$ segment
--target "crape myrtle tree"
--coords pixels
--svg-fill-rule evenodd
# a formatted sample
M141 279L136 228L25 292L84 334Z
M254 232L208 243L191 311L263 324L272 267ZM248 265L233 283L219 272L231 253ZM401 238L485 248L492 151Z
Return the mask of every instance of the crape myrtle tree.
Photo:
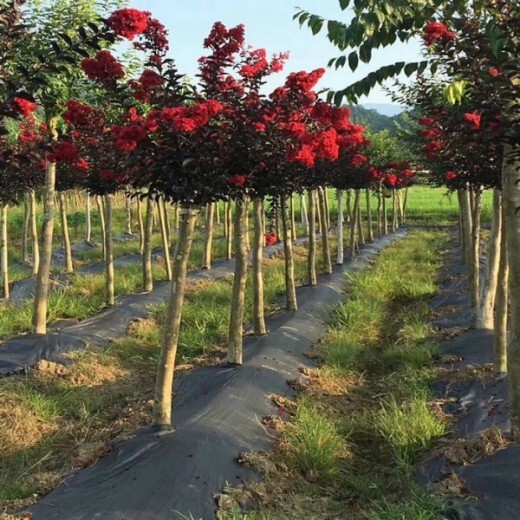
M331 61L340 66L349 63L350 68L356 68L359 61L369 62L373 51L380 47L394 43L398 39L405 42L416 35L424 34L431 52L425 62L409 64L402 62L389 65L370 74L362 80L333 95L338 103L345 95L352 99L369 92L374 85L403 71L409 74L431 66L434 73L440 63L445 64L449 76L453 81L446 91L452 102L462 98L465 90L470 90L473 84L483 82L492 84L499 96L504 128L504 157L502 168L504 210L510 274L511 314L511 331L508 346L508 365L512 420L515 430L520 426L520 259L516 252L520 246L520 155L519 150L520 136L520 87L518 58L520 43L520 6L516 0L460 0L452 3L442 0L404 4L390 1L360 0L354 3L354 16L350 23L330 21L327 25L329 39L342 50L349 48L356 50ZM321 17L301 11L298 16L301 23L307 22L316 34L325 25ZM350 0L339 0L343 10L350 6Z

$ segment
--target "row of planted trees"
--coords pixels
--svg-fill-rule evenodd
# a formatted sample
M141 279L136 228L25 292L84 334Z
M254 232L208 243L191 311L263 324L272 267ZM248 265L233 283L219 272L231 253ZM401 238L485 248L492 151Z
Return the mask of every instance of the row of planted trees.
M373 233L370 189L378 195L377 233L388 233L388 197L393 198L392 230L404 219L404 198L401 192L411 181L414 173L407 163L371 164L368 158L370 145L361 126L351 123L348 110L320 101L314 89L325 70L289 74L284 84L265 97L260 91L268 75L280 72L289 55L281 53L269 58L265 50L246 46L243 25L229 29L217 22L203 45L209 52L199 60L198 84L187 83L169 57L166 29L150 13L124 8L73 32L60 34L60 42L51 42L51 57L37 54L20 67L14 58L32 33L22 22L21 2L13 2L1 12L6 25L1 37L4 70L2 80L4 136L2 143L3 231L6 225L5 208L28 194L34 209L34 191L41 192L44 204L44 219L39 247L32 208L33 250L39 249L32 331L45 335L57 188L62 228L66 231L63 197L66 190L83 189L97 197L102 218L107 304L114 305L113 205L116 192L145 201L148 209L142 226L144 290L151 290L151 236L153 203L159 201L158 217L164 223L167 219L166 205L175 203L178 220L175 255L169 259L168 225L161 225L168 277L173 280L156 383L156 425L171 429L172 387L188 264L197 219L202 208L206 208L205 267L209 269L215 203L226 202L224 219L229 235L232 228L235 264L227 359L230 364L242 364L245 291L249 263L248 220L251 205L254 232L251 247L254 295L254 329L259 335L267 332L264 316L262 264L264 241L272 242L281 229L285 259L287 309L297 310L293 252L294 226L291 209L294 194L306 194L308 215L303 215L309 234L308 276L311 286L317 283L316 255L317 245L316 221L318 214L325 272L333 272L328 232L331 227L327 188L338 190L338 242L337 263L343 263L343 221L344 193L351 208L350 255L355 256L357 246L364 240L360 209L362 193L367 193L369 241ZM130 40L143 57L144 66L132 75L107 48L122 39ZM55 90L55 79L68 80L81 88ZM265 200L270 200L270 223L266 223ZM2 260L3 270L7 271L6 246L4 242ZM72 269L70 247L67 265ZM231 224L231 201L235 207Z

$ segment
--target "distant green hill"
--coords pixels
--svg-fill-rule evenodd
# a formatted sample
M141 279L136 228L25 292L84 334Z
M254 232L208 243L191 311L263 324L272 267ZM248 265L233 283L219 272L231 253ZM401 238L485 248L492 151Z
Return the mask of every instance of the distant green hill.
M374 109L368 109L360 105L349 106L352 121L367 127L370 131L375 133L386 130L387 130L392 134L397 133L398 125L403 119L405 112L402 112L391 117L383 114Z

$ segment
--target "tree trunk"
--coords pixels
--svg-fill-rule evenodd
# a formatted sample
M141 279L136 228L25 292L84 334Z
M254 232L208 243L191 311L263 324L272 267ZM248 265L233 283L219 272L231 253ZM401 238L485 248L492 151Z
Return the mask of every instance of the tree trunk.
M500 244L498 277L495 301L494 340L494 368L497 373L505 373L508 371L507 346L508 305L508 283L509 273L507 249L507 233L505 229L504 215L504 211L502 208L502 230Z
M308 260L307 264L308 272L309 284L313 286L317 285L316 262L316 249L317 251L316 242L316 194L315 190L308 190L309 210L309 231L308 235L309 239L308 256Z
M254 333L258 335L262 335L267 333L264 312L264 293L263 270L263 253L265 237L264 224L264 208L263 199L259 198L255 198L253 202L253 211L254 235L252 257L253 295L253 319Z
M410 188L405 188L405 190L403 202L403 224L405 224L407 220L406 214L408 201L409 189Z
M486 269L486 273L480 297L479 309L477 317L477 328L483 328L492 330L494 327L494 306L498 280L498 275L500 259L500 254L502 227L501 215L502 213L501 194L499 190L495 189L493 195L493 214L490 238L488 244Z
M383 235L382 212L382 206L383 202L382 190L380 186L378 189L378 195L377 218L377 236L380 237Z
M469 269L471 269L472 249L472 231L473 227L472 222L472 217L470 201L470 195L468 190L463 190L461 194L461 206L463 226L464 249L465 255L465 262Z
M226 259L229 260L233 257L233 228L232 207L232 203L230 199L226 204L225 213L225 218L227 231L226 236Z
M92 230L91 207L91 202L90 195L87 191L85 202L86 218L85 241L87 242L91 242L92 238Z
M343 191L339 189L337 191L337 249L337 256L336 263L342 266L344 258L344 239L343 220L344 222L343 213Z
M354 203L351 222L350 231L350 258L354 258L356 255L357 247L356 232L358 228L357 222L359 213L358 209L360 204L359 190L355 190Z
M367 209L368 231L368 235L367 239L370 243L374 240L373 227L372 219L371 204L371 196L370 189L366 187L365 193L366 191L366 205Z
M215 207L216 203L210 203L206 205L205 232L204 239L203 254L202 269L210 269L212 262L212 253L213 237L214 225Z
M300 203L301 221L304 227L305 236L309 236L309 221L306 202L304 193L300 196Z
M142 201L140 195L136 196L137 204L137 212L139 231L139 250L141 255L145 254L144 253L144 244L145 238L144 223L142 213Z
M332 273L332 264L329 239L327 217L326 192L323 188L318 191L319 195L320 218L322 233L321 237L322 239L323 263L324 273L328 274Z
M153 218L154 212L154 206L152 198L149 196L147 199L145 220L144 227L144 245L142 258L143 274L143 291L148 292L153 291L152 255Z
M168 206L166 201L163 197L160 202L164 217L164 223L166 234L167 244L168 242L169 254L171 250L172 239L171 241L171 227L168 209ZM170 253L170 257L171 259L171 255Z
M322 193L324 206L325 214L326 220L325 218L327 232L330 230L331 224L330 206L329 204L328 193L327 188L322 187L324 188L320 188L320 192Z
M28 236L30 219L30 215L29 194L25 192L24 197L24 216L22 234L22 240L21 255L23 263L28 263L29 259L29 249L28 245L29 243Z
M316 208L317 228L317 232L321 235L323 234L322 221L321 200L320 191L318 188L316 191Z
M281 216L283 235L284 250L285 270L286 307L287 310L296 311L298 307L297 302L294 272L295 267L293 250L291 224L291 219L288 211L287 196L282 194L281 199Z
M165 265L167 280L172 281L172 269L170 249L170 244L167 227L167 215L165 206L162 203L162 201L158 201L158 211L160 224L161 234L164 252Z
M42 252L35 284L35 292L32 322L32 329L35 334L46 334L46 326L50 275L52 258L53 238L55 203L55 192L56 164L49 162L46 169L45 189L44 200L44 218L42 234ZM49 129L52 140L57 140L57 135L56 128L57 120L54 118L49 121Z
M131 204L131 200L130 198L127 194L125 197L125 213L126 217L125 232L130 235L132 234L132 225Z
M471 270L470 268L471 278L470 282L471 290L471 300L472 306L478 310L480 294L480 230L481 216L482 194L482 188L479 187L473 194L472 228L472 241Z
M382 199L382 204L383 224L383 233L384 235L388 235L389 230L388 225L388 221L387 200L387 199L384 193Z
M347 223L350 223L352 219L352 189L348 189L346 190L347 198L346 196L347 216L347 220L346 218Z
M358 231L359 239L358 237L358 242L360 246L365 244L365 237L364 233L362 216L361 207L361 190L357 190L356 189L358 198L359 198L357 219Z
M38 272L40 260L39 248L38 235L37 212L37 206L35 192L31 190L30 195L30 224L31 240L33 260L32 275L35 276Z
M105 215L105 211L103 205L103 200L100 196L96 196L96 201L99 215L100 223L100 227L102 238L102 255L104 260L106 260L106 247L105 249L106 241L106 234Z
M297 231L295 214L294 201L294 196L291 196L289 200L290 211L291 227L291 237L292 241L296 241L297 239Z
M66 210L65 200L65 196L64 192L60 191L58 197L60 218L62 234L64 248L65 254L65 270L69 273L73 272L73 267L72 254L69 231Z
M393 194L392 201L393 201L392 208L392 231L395 232L398 230L399 226L398 215L399 209L398 194L397 190L393 190Z
M248 201L246 195L242 198L237 198L235 204L234 231L235 269L233 285L231 311L229 327L227 363L233 365L241 365L243 356L243 326L245 307L246 286L247 278L247 267L246 218Z
M505 212L505 231L507 238L507 245L509 269L509 287L511 318L511 324L508 345L508 377L511 417L512 427L516 430L520 429L520 253L520 161L518 157L518 147L514 148L507 143L504 148L503 179L503 201Z
M2 203L0 214L1 245L0 249L1 251L0 256L0 260L2 284L2 297L7 300L9 299L10 295L9 279L8 260L8 241L7 218L7 214L8 204Z
M106 300L106 306L113 306L115 302L114 270L113 241L112 243L113 221L113 194L107 194L104 196L105 204L105 231L104 235L105 241L105 278Z
M154 424L163 430L172 430L172 405L174 372L186 283L189 256L193 240L193 236L198 213L198 209L186 206L182 206L180 210L180 226L176 245L173 270L174 278L171 284L171 293L165 321L164 333L157 372L155 388L155 403Z

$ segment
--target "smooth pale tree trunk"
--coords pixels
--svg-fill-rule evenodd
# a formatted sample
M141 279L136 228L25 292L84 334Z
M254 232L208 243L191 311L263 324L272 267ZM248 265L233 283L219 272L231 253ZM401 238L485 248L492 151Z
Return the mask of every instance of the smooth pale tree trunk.
M300 203L301 221L304 227L305 236L309 236L309 221L305 196L303 193L301 196L300 194Z
M346 204L347 214L346 223L350 223L352 219L352 189L347 189L346 192Z
M307 270L308 272L309 284L313 286L317 285L316 262L317 247L316 230L316 194L315 190L308 190L309 210L309 231L308 236L309 240Z
M136 196L137 204L137 212L139 232L139 251L142 256L144 252L144 242L145 238L144 237L145 233L144 228L144 223L142 213L142 201L140 195Z
M161 199L160 203L164 218L164 223L166 234L167 242L169 246L169 251L170 253L171 243L172 243L171 238L171 227L167 203L165 199ZM170 257L171 259L171 254Z
M360 201L359 190L355 190L354 203L351 222L350 223L350 238L349 251L351 260L356 256L357 248L357 244L356 233L358 229L357 220L358 220L359 210Z
M100 226L102 238L102 255L104 260L106 260L106 234L105 215L105 211L103 205L103 200L100 196L96 196L96 202L99 215L100 222Z
M223 217L224 237L227 238L228 234L228 221L226 217L227 215L227 210L228 202L224 200Z
M377 221L377 237L381 237L383 233L382 214L382 198L383 200L381 187L379 187L378 192L378 202L376 215Z
M384 235L388 235L389 229L388 224L388 220L387 199L385 195L386 194L383 194L382 199L382 208L383 228L383 233Z
M393 200L392 215L392 231L395 232L398 230L399 226L399 221L398 217L399 207L398 194L397 190L394 190L392 200Z
M289 200L290 211L291 227L291 237L292 241L296 241L297 239L297 231L295 214L294 201L294 196L291 196Z
M249 213L247 210L245 217L245 229L246 247L248 253L251 249L250 244L249 223Z
M60 219L62 235L63 243L65 254L65 269L67 273L73 272L73 266L71 245L66 211L65 194L64 192L59 192L58 200L59 202L59 207Z
M517 431L520 429L520 252L520 161L518 157L518 145L514 149L511 144L506 144L504 148L503 179L503 201L505 213L505 231L507 238L507 247L509 267L509 287L511 318L511 322L508 345L508 361L507 366L512 427Z
M154 207L153 201L151 197L147 198L145 221L144 224L144 245L142 258L143 274L143 291L148 292L153 291L152 255L152 243L153 229Z
M360 246L365 244L365 238L362 218L361 207L361 190L357 190L357 195L359 199L358 208L357 220L358 230L358 242Z
M320 218L322 233L321 237L322 239L323 265L324 273L328 274L332 273L332 262L331 257L329 235L328 230L327 215L326 190L320 188L319 193Z
M131 204L131 200L130 198L127 194L125 197L125 213L126 217L125 232L130 235L132 234L132 225Z
M221 224L220 205L220 201L215 203L215 214L216 224L217 226Z
M471 289L471 300L472 306L476 309L478 309L480 296L480 234L482 195L482 188L478 188L473 194L472 219L472 240L471 244L472 248L471 255L471 269L470 267L471 279L470 283Z
M265 237L264 224L264 206L263 199L256 197L253 201L253 214L254 234L253 239L252 262L253 292L253 321L254 333L258 335L262 335L267 333L264 310L264 292L263 269L263 254Z
M226 202L225 214L226 230L226 259L229 260L232 258L233 252L233 227L232 208L232 204L231 200Z
M279 198L277 197L273 197L272 200L272 212L274 223L275 233L277 237L281 237L280 228L280 207Z
M212 253L213 239L214 227L215 207L216 203L210 203L206 205L205 225L205 229L203 249L203 254L202 269L210 269L212 262Z
M172 281L172 267L170 249L170 244L167 227L167 216L166 209L162 203L162 201L158 201L158 212L160 224L162 242L163 244L164 255L167 280Z
M502 210L502 230L500 244L498 279L495 300L494 341L494 368L497 373L506 373L508 370L507 349L508 351L507 338L508 312L509 282L509 271L507 249L507 232L504 228L504 210Z
M32 321L32 331L37 334L46 334L46 326L52 255L54 222L55 206L55 194L56 164L49 162L46 169L46 174L44 194L44 219L43 223L41 256L37 275L36 275L34 303ZM58 121L54 118L49 121L49 130L52 140L57 140L56 126Z
M337 256L336 263L342 266L344 257L344 239L343 220L344 222L343 213L343 191L338 189L337 192L337 250Z
M285 271L286 307L286 309L292 311L296 311L298 307L296 294L295 277L294 273L295 267L292 239L291 220L289 213L288 203L286 195L281 195L281 215L284 249Z
M178 239L176 244L170 298L165 320L164 332L156 378L155 391L155 403L154 424L162 430L173 430L172 411L173 385L176 355L177 351L186 283L188 264L198 212L198 208L186 206L181 206L179 213L179 226Z
M9 299L10 295L8 262L8 240L7 217L8 204L2 203L0 214L0 255L0 263L2 283L2 297L7 300Z
M90 195L87 191L85 202L86 218L85 241L87 242L91 242L92 238L92 230L91 207L91 202Z
M500 190L495 189L493 193L493 213L490 238L488 244L486 271L485 277L482 286L479 305L479 310L477 316L477 328L494 329L494 308L498 279L498 273L499 269L502 228L502 207Z
M465 257L465 263L471 271L472 247L472 231L473 227L472 220L472 216L470 198L470 194L467 189L462 191L461 196L461 205L463 228L464 249Z
M248 201L246 196L235 200L234 233L235 267L232 294L232 301L229 327L227 361L229 365L241 365L243 357L243 325L245 309L246 284L247 280L247 248L246 235L247 211Z
M320 189L316 190L316 210L317 228L317 232L321 235L323 234L322 221L321 200L320 193Z
M405 224L407 219L406 215L408 200L409 192L409 188L405 188L404 192L403 203L402 208L403 206L403 224Z
M105 241L105 279L106 301L106 306L113 306L115 302L114 271L114 260L112 234L113 230L113 200L114 196L111 194L107 194L104 196L105 206L105 231L104 235Z
M22 234L22 240L21 255L23 263L28 263L29 259L29 243L28 236L30 221L30 210L29 195L27 192L24 196L24 216Z
M367 239L370 243L374 240L373 229L372 215L371 208L371 195L370 190L371 189L367 188L365 189L366 197L367 216L368 228L368 234Z
M31 191L29 195L30 197L30 226L31 240L33 260L32 275L35 276L38 272L40 260L38 234L37 211L36 195L34 191Z
M326 228L327 232L329 231L331 227L331 223L330 206L328 196L328 192L327 188L324 187L319 189L322 194L324 203L323 206L325 211L326 223Z

